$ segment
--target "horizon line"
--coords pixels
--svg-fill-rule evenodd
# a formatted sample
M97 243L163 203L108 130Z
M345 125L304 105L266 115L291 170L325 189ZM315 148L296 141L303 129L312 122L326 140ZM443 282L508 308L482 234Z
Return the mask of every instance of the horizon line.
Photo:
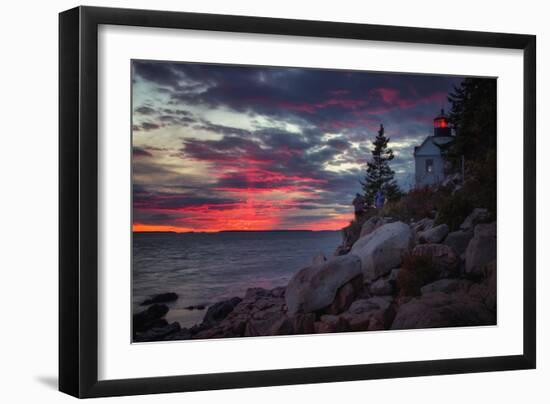
M245 230L247 229L239 230L231 230L216 230L210 231L206 230L186 231L164 230L132 230L132 233L172 233L176 234L197 233L228 233L247 232L251 233L258 232L313 232L340 231L341 229L333 230L335 229L323 229L319 230L307 229L276 229L254 230Z

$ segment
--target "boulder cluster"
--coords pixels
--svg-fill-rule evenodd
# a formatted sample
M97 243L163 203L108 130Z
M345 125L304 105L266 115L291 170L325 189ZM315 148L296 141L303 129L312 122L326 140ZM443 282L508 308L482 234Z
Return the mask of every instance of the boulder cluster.
M157 304L134 316L134 341L239 337L423 328L492 325L496 324L496 222L486 223L488 215L485 209L474 209L457 231L451 232L447 224L435 225L434 220L427 218L408 224L385 217L371 217L350 237L349 229L343 229L343 243L329 259L321 254L293 275L287 286L269 290L258 288L249 289L243 298L236 297L209 306L202 323L190 328L181 328L178 323L167 324L162 318L168 311ZM147 318L149 322L144 326L142 318Z

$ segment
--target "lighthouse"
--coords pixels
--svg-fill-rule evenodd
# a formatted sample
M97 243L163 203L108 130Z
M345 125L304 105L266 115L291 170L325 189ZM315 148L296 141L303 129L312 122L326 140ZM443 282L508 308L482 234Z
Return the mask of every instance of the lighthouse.
M427 186L437 185L445 179L446 163L442 155L442 146L448 145L454 138L448 117L442 108L441 113L433 119L433 135L427 136L420 146L414 147L415 173L415 185L417 188Z

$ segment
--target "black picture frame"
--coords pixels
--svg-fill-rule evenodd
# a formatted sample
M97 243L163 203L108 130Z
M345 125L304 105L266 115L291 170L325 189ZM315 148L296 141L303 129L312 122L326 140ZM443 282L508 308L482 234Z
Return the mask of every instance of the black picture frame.
M535 368L536 364L536 128L536 36L527 35L389 26L175 12L87 7L78 7L59 14L59 314L59 387L61 391L80 398L283 385L494 371ZM524 180L523 297L523 355L504 356L290 369L98 381L98 142L98 28L99 24L301 36L395 42L519 49L523 51L524 68L523 111Z

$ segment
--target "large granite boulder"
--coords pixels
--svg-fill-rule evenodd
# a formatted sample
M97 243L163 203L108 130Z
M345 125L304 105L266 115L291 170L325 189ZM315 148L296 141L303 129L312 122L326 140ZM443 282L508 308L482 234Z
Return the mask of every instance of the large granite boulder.
M314 264L299 271L292 277L288 284L285 294L288 315L293 316L298 313L310 313L329 306L334 300L338 290L347 283L361 274L361 261L356 255L350 254L333 257L326 262Z
M425 257L430 260L434 268L438 273L438 278L446 278L456 276L458 275L460 262L460 258L451 247L443 244L420 244L413 248L412 255L415 256Z
M350 307L347 312L343 313L340 317L344 319L351 331L363 331L370 330L385 329L389 327L387 323L386 311L390 309L392 300L391 297L372 297L374 298L356 300ZM382 327L379 323L385 324Z
M293 328L290 320L279 305L275 305L267 306L257 305L258 309L252 312L249 317L244 330L244 336L256 336L279 335L287 331L291 332Z
M441 279L432 283L425 285L421 288L421 292L423 295L434 292L453 293L453 292L462 291L467 292L469 288L472 284L472 282L464 279Z
M474 299L469 296L465 293L456 293L450 294L439 292L433 292L411 300L401 305L398 309L394 320L390 329L408 329L471 326L492 325L496 324L496 318L495 313L490 311L480 300Z
M411 225L412 230L416 233L422 232L431 229L434 225L434 219L428 218L424 218L416 222Z
M313 313L301 313L303 314L298 314L294 316L291 320L293 326L294 334L310 334L315 332L315 323L316 315Z
M469 231L473 230L476 225L488 221L489 217L489 213L487 209L481 208L475 208L470 214L463 222L460 227L461 230Z
M376 296L391 295L394 290L394 284L395 282L390 280L388 275L388 277L379 279L372 283L369 288L371 294Z
M448 234L443 243L444 244L454 249L455 252L460 256L465 252L468 245L473 236L473 231L460 230L453 232Z
M497 285L496 260L492 260L485 268L486 277L481 282L473 284L468 291L469 295L482 301L490 311L496 312L497 300Z
M352 248L351 253L358 256L361 261L361 267L365 280L372 281L388 273L401 264L402 255L410 250L413 240L412 232L409 226L402 222L393 222L382 226L357 241Z
M434 244L439 243L444 240L449 232L449 228L447 224L442 224L437 226L421 232L417 233L417 240L419 243Z
M391 218L375 216L369 219L363 224L361 229L360 238L365 236L371 233L375 230L383 225L384 225L391 222Z
M342 316L330 315L324 315L320 317L320 321L314 323L315 333L327 333L348 331L349 327L348 323Z
M354 278L341 287L339 288L333 301L328 307L323 310L325 314L338 314L346 310L350 305L362 291L364 286L363 283L363 276L359 275Z
M496 222L489 224L480 224L475 226L474 235L465 252L465 274L470 277L475 278L480 278L485 275L484 270L486 265L496 259L497 247L497 242L496 237L497 233Z

